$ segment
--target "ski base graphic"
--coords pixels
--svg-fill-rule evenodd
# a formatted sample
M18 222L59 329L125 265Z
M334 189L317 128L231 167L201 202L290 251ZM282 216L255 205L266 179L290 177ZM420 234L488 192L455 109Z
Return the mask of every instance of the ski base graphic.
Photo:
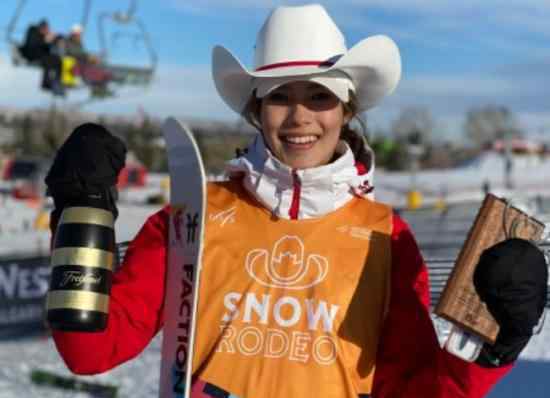
M206 192L206 180L204 168L198 147L189 129L174 118L168 118L163 125L162 129L166 144L170 176L170 205L171 209L170 220L168 257L167 262L163 338L159 398L186 398L190 396L193 350L203 236Z

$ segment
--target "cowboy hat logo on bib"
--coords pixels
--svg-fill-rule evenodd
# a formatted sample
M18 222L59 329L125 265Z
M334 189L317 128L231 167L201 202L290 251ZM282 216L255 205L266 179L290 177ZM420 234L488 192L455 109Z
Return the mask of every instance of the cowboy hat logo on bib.
M268 18L258 34L255 47L253 71L248 70L230 51L221 46L214 47L212 55L212 74L218 92L226 104L240 115L255 89L259 98L275 87L291 81L302 80L312 81L325 86L344 102L348 102L349 91L353 91L357 99L359 111L364 111L374 106L384 97L394 91L401 76L401 62L399 50L393 40L383 35L371 36L361 41L348 50L342 33L322 6L316 4L303 6L285 6L276 8Z
M304 289L322 282L326 276L328 271L328 261L325 257L315 254L309 254L305 253L304 244L297 236L284 236L275 243L271 252L265 249L255 249L250 251L247 255L245 262L246 269L250 276L262 285L273 287L283 287L289 289Z

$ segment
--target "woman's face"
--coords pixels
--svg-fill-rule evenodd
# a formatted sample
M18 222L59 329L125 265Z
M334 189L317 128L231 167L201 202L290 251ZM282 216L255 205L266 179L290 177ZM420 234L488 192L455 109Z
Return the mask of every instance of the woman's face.
M333 93L323 86L312 82L299 81L286 84L277 88L261 99L260 117L264 140L274 156L295 170L316 167L329 163L333 156L339 139L342 126L350 120L351 116L346 114L342 103Z

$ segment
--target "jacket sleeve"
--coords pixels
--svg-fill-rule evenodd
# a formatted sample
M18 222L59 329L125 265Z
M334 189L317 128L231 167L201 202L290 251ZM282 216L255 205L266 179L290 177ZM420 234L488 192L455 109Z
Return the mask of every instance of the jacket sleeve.
M163 325L163 309L167 239L168 234L169 210L165 208L149 218L128 248L123 265L114 273L110 299L108 324L105 331L93 333L53 331L53 338L60 354L71 371L78 374L96 374L110 369L138 355L148 344Z
M484 396L497 381L511 369L511 365L495 368L483 368L476 364L461 360L440 347L429 313L429 285L427 268L421 255L411 231L402 219L394 215L391 243L392 263L390 300L388 313L383 328L377 359L377 366L374 378L373 398L405 397L409 398L464 397L472 398Z

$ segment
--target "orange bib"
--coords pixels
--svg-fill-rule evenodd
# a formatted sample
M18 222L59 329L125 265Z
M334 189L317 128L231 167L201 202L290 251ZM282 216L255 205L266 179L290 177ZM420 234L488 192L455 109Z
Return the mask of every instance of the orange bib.
M370 393L380 332L389 298L391 255L390 250L391 208L359 197L336 211L318 219L288 220L275 218L245 192L238 181L209 184L207 219L201 281L195 356L193 370L196 376L241 398L281 398L298 397L341 398Z

